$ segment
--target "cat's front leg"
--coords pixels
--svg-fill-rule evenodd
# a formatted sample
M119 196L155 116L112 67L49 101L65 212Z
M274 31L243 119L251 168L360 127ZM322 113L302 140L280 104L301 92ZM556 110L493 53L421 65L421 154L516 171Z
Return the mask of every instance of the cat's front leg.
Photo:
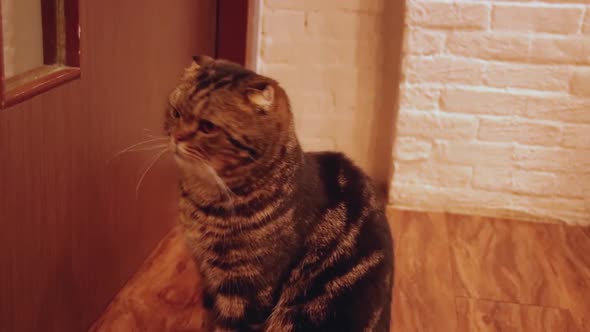
M239 330L237 329L222 327L216 327L214 330L214 332L239 332Z
M287 308L277 307L270 316L267 321L265 327L264 332L295 332L295 321L294 323L295 312L293 309Z
M223 294L216 294L214 297L214 304L212 309L215 314L215 332L239 332L250 329L246 328L248 325L246 310L248 305L248 301L242 297L237 295Z

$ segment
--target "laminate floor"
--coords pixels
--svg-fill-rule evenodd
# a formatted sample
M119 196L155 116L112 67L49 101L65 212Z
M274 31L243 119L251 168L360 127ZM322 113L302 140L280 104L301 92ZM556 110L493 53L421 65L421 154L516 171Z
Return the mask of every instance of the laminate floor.
M502 219L434 213L423 213L403 211L390 211L389 216L392 223L396 240L396 280L393 312L394 318L393 331L400 332L419 331L514 332L590 332L590 228L572 227L555 224L542 224Z
M572 227L555 224L545 224L461 215L390 210L389 216L394 234L396 250L396 268L392 332L590 332L590 228ZM205 331L207 320L200 303L199 277L182 240L179 230L175 228L160 244L136 275L124 288L93 326L90 331Z

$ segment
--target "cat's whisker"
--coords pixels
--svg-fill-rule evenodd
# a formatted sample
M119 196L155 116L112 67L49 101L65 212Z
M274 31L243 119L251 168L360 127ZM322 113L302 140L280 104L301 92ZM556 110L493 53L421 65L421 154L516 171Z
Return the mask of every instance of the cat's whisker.
M237 196L227 185L209 164L207 163L206 168L214 180L220 195L222 199L228 203L227 206L228 210L230 210L230 216L235 216L234 201ZM241 231L242 224L239 225Z
M143 172L140 178L136 187L136 199L138 196L139 190L141 186L142 182L146 175L149 171L155 164L165 153L169 151L169 150L170 149L166 148L161 151L153 158L152 159L147 167Z
M169 138L168 135L167 135L160 133L155 133L151 130L147 128L143 128L143 130L146 136L150 138Z
M165 142L163 141L169 139L165 137L160 137L162 138L155 138L136 143L116 153L110 158L107 160L107 164L114 159L122 154L123 154L137 147L150 143L154 143L160 141Z
M168 144L158 144L158 145L147 147L140 147L126 151L126 153L131 152L147 151L162 148L168 147Z
M199 150L195 148L189 147L185 147L183 150L186 154L192 157L198 161L202 161L204 162L208 160L204 153Z

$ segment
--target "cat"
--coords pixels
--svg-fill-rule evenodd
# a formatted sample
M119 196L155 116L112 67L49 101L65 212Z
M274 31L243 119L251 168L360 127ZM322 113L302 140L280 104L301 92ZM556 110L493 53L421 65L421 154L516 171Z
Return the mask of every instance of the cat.
M343 154L334 152L304 153L296 136L293 117L287 94L277 81L255 73L235 63L206 56L195 56L170 97L164 126L181 173L180 188L180 220L187 244L203 277L204 305L214 313L215 331L264 331L268 332L359 331L389 332L393 277L393 251L391 234L382 204L378 202L371 180Z

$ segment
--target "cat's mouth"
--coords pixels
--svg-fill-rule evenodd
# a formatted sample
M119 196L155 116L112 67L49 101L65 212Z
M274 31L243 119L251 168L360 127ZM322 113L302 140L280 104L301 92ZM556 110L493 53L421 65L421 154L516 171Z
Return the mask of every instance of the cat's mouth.
M177 144L175 144L173 148L174 154L176 161L186 162L190 162L191 160L184 150Z
M206 161L206 158L200 150L196 148L183 143L177 143L173 145L174 156L177 162L192 163L197 163Z

